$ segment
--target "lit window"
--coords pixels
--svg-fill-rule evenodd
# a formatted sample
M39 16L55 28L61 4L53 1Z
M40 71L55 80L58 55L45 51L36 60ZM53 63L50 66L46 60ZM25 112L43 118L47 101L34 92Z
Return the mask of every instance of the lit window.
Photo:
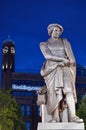
M25 114L25 106L23 105L21 105L22 116L26 115Z
M21 92L17 92L17 96L20 96Z
M30 122L26 122L26 129L29 130L30 130Z
M40 106L38 106L37 113L39 117L40 115Z
M16 96L17 94L17 92L15 91L11 93L13 94L11 95Z
M25 92L25 96L32 96L32 93L30 92Z
M30 114L30 106L28 104L26 107L26 115L29 116Z
M25 96L24 92L21 92L21 96Z
M80 99L82 99L84 95L82 94L79 95Z

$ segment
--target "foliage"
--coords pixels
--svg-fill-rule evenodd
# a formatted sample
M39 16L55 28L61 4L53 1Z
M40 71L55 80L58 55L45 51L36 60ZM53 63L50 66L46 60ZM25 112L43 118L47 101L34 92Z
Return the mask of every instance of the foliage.
M77 99L76 110L78 110L82 100L80 96L78 95L77 94Z
M10 91L4 90L0 90L0 130L23 130L21 129L26 130L25 127L25 126L22 121L22 118L21 111L18 105L17 104L16 100L13 98L12 97L10 93L12 92Z
M86 94L81 101L81 102L77 111L77 115L84 120L85 126L86 129Z

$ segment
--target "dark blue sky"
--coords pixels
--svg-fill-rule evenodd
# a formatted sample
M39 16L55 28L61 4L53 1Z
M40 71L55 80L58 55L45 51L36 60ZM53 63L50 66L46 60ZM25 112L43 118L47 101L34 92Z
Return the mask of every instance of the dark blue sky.
M0 1L0 51L2 46L2 42L7 39L8 35L10 35L12 40L15 42L16 51L15 60L15 69L18 73L18 71L30 73L39 73L41 67L44 60L43 56L39 48L39 43L48 39L49 37L47 33L47 28L48 24L53 23L57 23L61 24L64 28L64 31L62 37L66 37L71 43L72 48L78 65L79 64L86 66L86 0L4 0ZM1 64L1 52L0 54L0 66Z

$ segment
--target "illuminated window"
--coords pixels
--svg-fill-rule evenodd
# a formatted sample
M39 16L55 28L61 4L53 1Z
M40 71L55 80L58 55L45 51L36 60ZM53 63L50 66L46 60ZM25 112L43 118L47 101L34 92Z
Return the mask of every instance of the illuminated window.
M25 114L25 106L23 105L21 105L22 116L26 115Z
M82 94L79 95L80 99L81 99L85 96Z
M30 106L28 104L26 107L26 115L29 116L30 114Z
M21 92L17 92L17 96L21 96Z
M32 96L32 93L30 92L25 92L25 96Z
M23 95L24 97L24 92L23 91L20 93L22 97Z
M26 122L26 129L29 130L30 130L30 122Z
M17 92L15 91L13 92L12 93L13 96L17 96Z
M40 115L40 106L38 106L37 113L39 117Z

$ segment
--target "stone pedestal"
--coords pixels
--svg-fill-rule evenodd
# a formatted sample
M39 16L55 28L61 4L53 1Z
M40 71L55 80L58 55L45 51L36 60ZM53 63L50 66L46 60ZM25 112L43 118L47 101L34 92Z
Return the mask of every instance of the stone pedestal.
M42 123L47 122L51 122L52 118L52 116L48 114L47 109L47 105L43 104L40 106L40 112L41 110L40 115L42 119ZM66 107L63 111L63 112L60 113L61 121L64 122L68 122L68 111Z
M85 130L84 127L84 123L74 123L70 122L72 123L68 123L64 122L66 123L38 123L38 127L37 130Z

